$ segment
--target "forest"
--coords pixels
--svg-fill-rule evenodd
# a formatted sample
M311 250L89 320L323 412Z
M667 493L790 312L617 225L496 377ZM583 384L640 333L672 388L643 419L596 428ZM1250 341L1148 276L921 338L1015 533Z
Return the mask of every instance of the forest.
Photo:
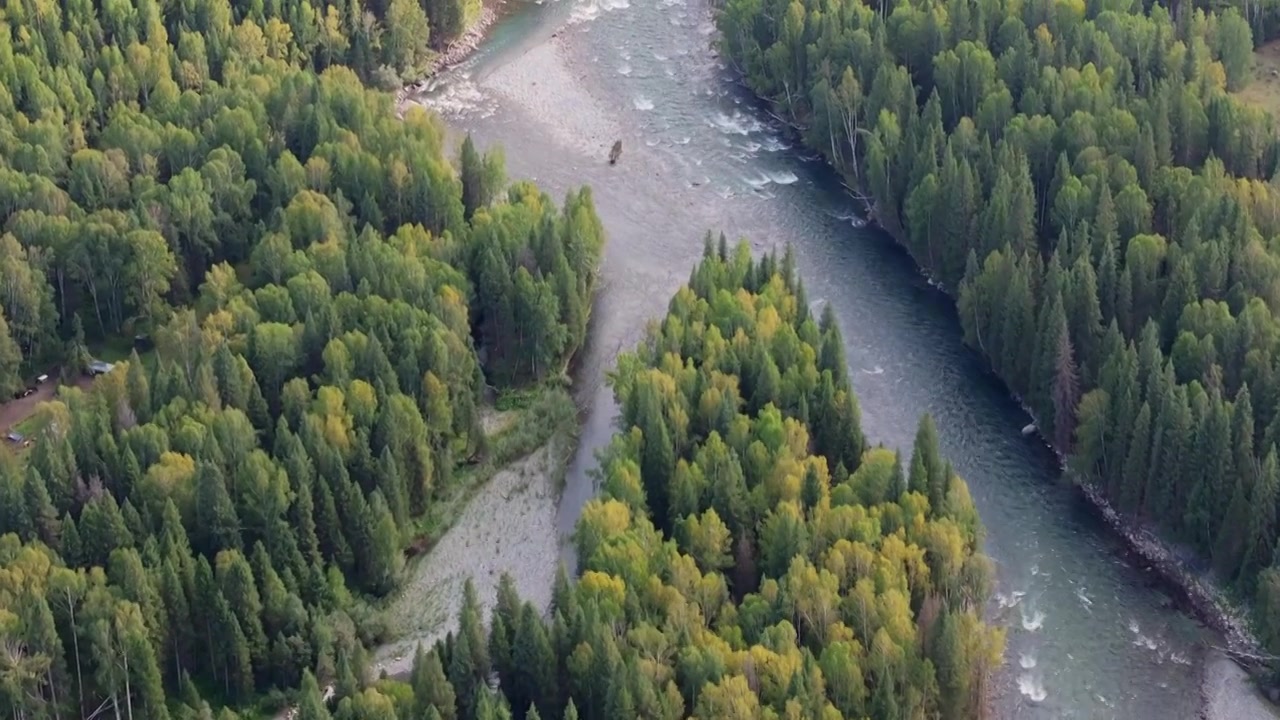
M743 720L758 718L959 718L979 716L986 680L1002 659L1003 631L985 626L980 616L993 580L994 565L980 551L983 530L965 484L939 454L936 428L923 417L906 472L897 451L866 444L847 373L840 333L830 313L813 318L789 256L752 259L745 243L730 251L722 237L718 247L708 238L703 259L637 350L622 355L609 380L622 411L618 432L601 455L602 493L587 504L574 534L582 575L571 583L562 572L554 588L550 618L518 598L508 577L501 581L491 617L483 618L470 584L456 631L432 648L419 648L409 681L384 680L341 700L331 714L312 675L304 676L300 720L554 718L604 720L635 718Z
M556 388L585 334L604 235L588 189L571 191L559 205L529 182L507 183L500 153L481 154L467 138L451 163L443 125L418 108L398 117L391 96L366 86L382 66L409 67L395 50L396 14L470 13L435 2L347 3L113 0L109 2L20 0L0 10L0 396L6 400L57 365L67 383L83 375L93 346L147 342L94 383L64 387L28 419L30 448L0 449L0 713L21 720L76 718L228 718L317 680L346 698L364 688L366 651L388 631L378 618L378 600L398 587L409 547L436 503L492 454L479 418L489 390Z
M873 217L955 298L966 340L1034 414L1042 435L1069 458L1074 474L1100 487L1120 512L1149 521L1200 552L1239 597L1256 599L1259 634L1272 651L1280 651L1280 569L1276 569L1280 426L1280 188L1273 182L1280 156L1275 119L1232 95L1251 81L1254 40L1277 34L1275 3L1202 9L1188 2L1172 7L1124 1L910 0L889 5L770 0L728 0L719 17L725 51L741 68L747 83L870 200Z

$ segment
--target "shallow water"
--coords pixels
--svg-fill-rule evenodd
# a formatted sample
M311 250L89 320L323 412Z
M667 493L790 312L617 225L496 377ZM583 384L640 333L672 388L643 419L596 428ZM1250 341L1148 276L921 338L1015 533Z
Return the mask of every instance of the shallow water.
M1062 480L1047 449L1018 431L1030 420L962 342L953 307L882 233L863 228L837 178L781 133L733 82L733 74L710 51L715 29L703 0L554 0L516 10L498 25L479 55L445 76L425 100L460 131L471 131L482 146L502 145L513 177L531 177L558 195L576 184L589 183L610 236L589 346L582 359L579 394L588 404L581 449L572 462L560 507L559 530L568 537L583 503L593 495L594 451L609 439L616 411L602 377L618 351L640 340L646 322L662 314L671 293L688 277L708 229L749 238L758 251L793 244L811 302L832 304L843 329L852 379L861 400L864 427L870 439L909 450L919 415L930 411L937 421L943 450L967 480L988 530L987 550L999 567L999 593L992 603L992 618L1009 629L1007 661L995 704L1000 717L1176 720L1198 715L1203 631L1182 614L1163 609L1168 600L1148 586L1149 578L1125 562L1119 546ZM610 144L621 138L624 154L615 168L605 162Z

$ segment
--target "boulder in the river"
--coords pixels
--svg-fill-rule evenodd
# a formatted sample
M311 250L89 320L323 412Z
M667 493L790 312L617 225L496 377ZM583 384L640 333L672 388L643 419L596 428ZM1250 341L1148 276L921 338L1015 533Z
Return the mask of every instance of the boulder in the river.
M622 150L622 140L616 140L609 154L609 164L614 165L620 157Z
M1021 433L1025 436L1029 436L1033 434L1037 431L1037 426L1033 423L1024 426Z

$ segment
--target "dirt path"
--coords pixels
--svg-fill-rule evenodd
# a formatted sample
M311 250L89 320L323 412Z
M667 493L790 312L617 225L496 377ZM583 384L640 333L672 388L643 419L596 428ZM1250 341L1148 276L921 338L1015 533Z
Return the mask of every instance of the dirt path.
M30 416L38 404L52 399L56 390L56 385L51 379L49 382L39 385L36 392L29 396L12 400L0 406L0 433L7 433L16 425Z

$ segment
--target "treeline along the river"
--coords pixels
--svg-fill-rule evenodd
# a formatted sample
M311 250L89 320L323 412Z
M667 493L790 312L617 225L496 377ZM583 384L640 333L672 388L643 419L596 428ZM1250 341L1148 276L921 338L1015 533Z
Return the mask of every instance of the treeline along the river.
M587 190L571 192L560 209L528 182L506 189L501 159L464 144L457 171L445 159L442 126L419 109L398 120L389 95L368 91L356 74L303 38L321 30L328 46L385 48L395 27L353 4L112 1L107 3L18 0L0 8L0 395L6 400L53 364L77 377L88 361L86 346L143 333L156 348L119 365L87 391L67 387L22 425L33 445L19 455L0 449L0 716L22 719L206 717L222 704L241 705L314 674L346 697L363 685L365 649L381 632L371 601L397 587L405 545L421 531L420 520L454 484L453 469L486 453L478 408L484 385L523 386L557 378L583 338L603 234Z
M638 349L621 357L610 381L621 410L620 431L601 454L602 496L587 503L574 536L583 571L578 581L557 580L549 620L519 601L510 582L501 582L487 634L473 592L468 591L457 633L418 655L408 686L388 681L339 707L335 718L636 718L742 720L757 718L966 718L980 715L987 676L1000 662L1004 633L985 626L980 615L993 578L992 562L979 552L983 531L965 484L939 455L935 428L923 418L906 475L896 451L866 445L833 317L813 318L788 258L752 260L745 243L731 252L708 241L704 258ZM308 720L324 718L318 686L307 686ZM486 683L496 673L500 695ZM370 716L375 701L388 709Z
M1231 95L1251 80L1253 39L1249 23L1234 7L1211 13L1181 2L1174 9L1129 2L958 0L867 4L822 0L729 0L719 18L725 47L751 85L874 202L874 217L956 298L966 339L1033 411L1042 431L1088 481L1097 483L1122 511L1152 519L1208 555L1221 577L1258 601L1261 639L1280 652L1280 573L1276 569L1278 446L1280 442L1280 247L1280 191L1272 181L1280 154L1273 118Z

